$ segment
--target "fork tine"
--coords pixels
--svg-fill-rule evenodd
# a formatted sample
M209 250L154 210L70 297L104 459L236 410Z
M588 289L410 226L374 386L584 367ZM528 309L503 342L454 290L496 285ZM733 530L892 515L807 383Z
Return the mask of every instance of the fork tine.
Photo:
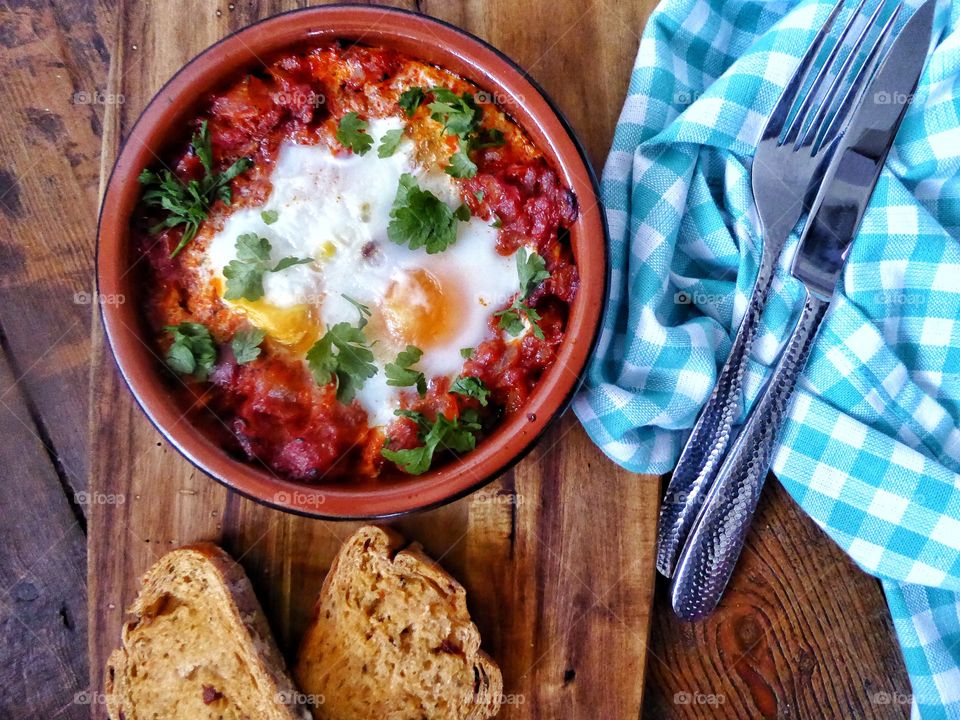
M873 75L875 70L886 56L886 52L881 52L893 28L895 22L903 7L900 2L885 23L867 58L857 72L829 123L818 135L814 144L814 155L839 137L841 128L852 114L853 110L859 106L862 95L869 80Z
M820 68L813 82L805 95L786 132L781 139L781 145L794 141L801 130L805 126L811 106L818 94L821 84L828 77L836 59L843 47L846 39L863 10L867 0L861 0L849 17L826 59ZM882 7L882 1L878 7Z
M844 4L841 0L833 9L823 25L816 35L811 46L801 59L799 64L780 97L763 132L763 137L768 138L780 135L785 121L797 98L799 92L808 77L812 64L824 44L829 32Z
M821 102L812 122L808 123L803 134L796 142L795 149L808 146L817 137L832 106L835 97L840 88L848 81L850 73L867 38L876 25L885 3L881 1L874 10L853 45ZM878 41L883 39L882 33Z

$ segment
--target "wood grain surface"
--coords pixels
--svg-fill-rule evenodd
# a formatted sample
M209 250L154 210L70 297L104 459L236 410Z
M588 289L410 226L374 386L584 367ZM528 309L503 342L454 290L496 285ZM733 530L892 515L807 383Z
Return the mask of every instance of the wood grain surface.
M854 568L849 558L797 507L779 483L770 482L761 500L753 528L729 589L718 611L703 623L682 623L671 613L666 583L659 583L648 659L649 675L643 718L754 718L871 719L906 718L909 714L909 684L898 647L893 642L892 622L878 581Z
M98 189L124 136L153 92L188 59L227 32L301 3L278 0L237 1L19 0L0 3L0 58L6 73L0 85L0 210L6 231L0 237L0 416L4 552L0 556L0 718L105 717L98 691L103 660L118 638L123 608L135 594L138 575L167 549L198 538L216 539L239 558L250 574L283 647L290 651L337 543L355 527L289 517L238 498L189 466L149 425L122 384L105 346L91 294ZM446 508L394 524L424 545L469 588L471 610L516 699L500 717L573 718L899 718L907 716L908 685L878 583L864 575L772 483L728 597L712 620L692 626L675 621L658 586L650 641L653 527L659 493L657 480L627 475L602 458L568 414L517 468L483 491ZM452 21L495 44L524 66L557 101L600 168L622 103L633 55L652 2L550 0L425 0L394 4ZM83 614L85 534L89 542L89 629ZM92 691L85 690L87 637Z

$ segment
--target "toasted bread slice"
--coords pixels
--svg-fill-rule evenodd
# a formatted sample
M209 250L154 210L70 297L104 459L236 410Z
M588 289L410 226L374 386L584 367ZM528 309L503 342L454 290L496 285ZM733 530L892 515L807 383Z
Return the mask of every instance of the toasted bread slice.
M295 704L300 696L294 689L249 580L240 565L216 545L201 543L171 551L150 568L142 580L142 589L129 610L135 618L123 628L121 648L110 655L105 674L106 701L110 720L244 720L288 720L309 718L309 712Z
M318 701L311 706L315 720L483 720L497 715L502 695L502 677L498 667L480 648L480 634L468 615L465 589L415 546L405 547L405 541L392 531L370 526L361 528L341 548L323 584L313 620L304 636L294 673L302 691Z

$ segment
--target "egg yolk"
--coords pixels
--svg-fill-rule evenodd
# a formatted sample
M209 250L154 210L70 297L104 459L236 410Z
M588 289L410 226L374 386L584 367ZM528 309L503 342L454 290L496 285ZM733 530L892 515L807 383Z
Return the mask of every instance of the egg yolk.
M276 342L287 347L296 354L305 354L319 338L321 324L308 304L299 304L287 307L280 307L267 302L262 299L252 301L241 298L224 301L243 312L249 322ZM221 298L224 293L224 283L218 278L212 282Z
M421 348L437 346L447 340L455 331L460 309L456 293L445 290L443 283L435 274L423 269L414 269L394 278L386 290L382 303L382 311L388 331L402 344L411 344Z
M318 340L319 323L313 316L311 308L307 305L301 304L288 307L278 307L262 300L254 301L240 300L229 301L242 310L252 324L263 331L275 341L290 348L294 353L303 354Z

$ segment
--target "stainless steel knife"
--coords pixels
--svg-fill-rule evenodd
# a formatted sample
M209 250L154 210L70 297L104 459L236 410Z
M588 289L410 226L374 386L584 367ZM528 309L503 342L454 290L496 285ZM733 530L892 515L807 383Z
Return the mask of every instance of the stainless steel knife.
M883 63L865 89L860 106L853 117L838 150L838 159L828 172L810 212L791 271L806 287L805 306L775 369L723 463L677 563L671 590L672 606L682 619L697 619L713 612L728 582L742 549L772 457L776 440L791 403L796 383L804 368L871 195L922 70L929 47L936 0L928 0L918 8L897 35Z

